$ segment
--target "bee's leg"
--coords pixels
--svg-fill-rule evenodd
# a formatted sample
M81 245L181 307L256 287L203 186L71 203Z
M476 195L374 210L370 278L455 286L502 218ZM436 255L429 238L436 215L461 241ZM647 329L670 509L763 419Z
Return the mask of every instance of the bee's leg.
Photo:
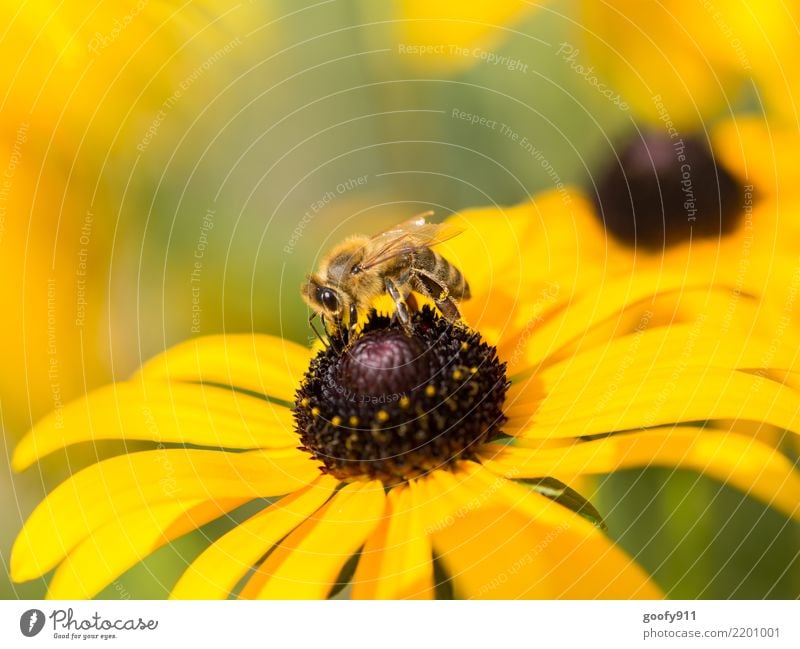
M396 315L407 334L411 334L410 317L408 307L399 290L393 280L386 278L385 281L385 285L387 292L395 303L396 311Z
M449 288L441 284L435 279L422 271L418 271L415 277L417 288L432 299L443 316L450 321L457 321L460 317L460 313L454 301L450 296Z
M397 285L405 287L405 293L404 300L409 314L419 311L419 306L416 298L413 294L410 285L413 274L410 269L397 278Z
M355 330L358 323L358 312L355 304L351 304L349 308L349 319L348 323L349 327L349 334L352 335L355 333Z

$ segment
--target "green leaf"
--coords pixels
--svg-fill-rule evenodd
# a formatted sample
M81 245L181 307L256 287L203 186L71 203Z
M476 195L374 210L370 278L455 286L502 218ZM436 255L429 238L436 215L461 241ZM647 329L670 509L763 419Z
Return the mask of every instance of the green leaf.
M352 580L356 570L358 562L360 558L363 547L354 554L347 561L340 572L326 599L332 599L336 597L348 586Z
M563 506L577 513L602 530L608 529L602 516L592 504L577 492L565 484L553 478L545 478L530 478L517 480L517 482L524 484L538 493L553 500Z

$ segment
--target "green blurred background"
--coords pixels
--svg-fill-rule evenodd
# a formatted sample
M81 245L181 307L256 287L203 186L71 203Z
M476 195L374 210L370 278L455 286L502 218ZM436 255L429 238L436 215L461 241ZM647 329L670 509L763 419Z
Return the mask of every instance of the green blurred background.
M579 49L585 35L575 3L553 2L541 8L514 12L503 25L480 30L482 49L505 58L506 66L472 56L458 56L446 66L403 51L405 25L392 2L247 2L232 6L208 0L189 8L179 3L150 3L134 15L137 3L96 3L79 15L44 1L26 28L11 2L7 39L32 33L31 47L13 49L3 116L7 143L29 123L14 186L15 225L0 242L8 262L9 310L23 315L7 322L7 363L1 398L6 456L29 425L58 404L115 378L127 377L142 361L170 345L201 334L258 331L308 341L307 311L297 292L302 279L331 244L354 232L371 232L427 208L443 217L466 207L513 204L560 181L591 187L591 178L614 153L614 144L637 127L633 116L600 96L556 51L563 41ZM695 474L649 469L599 479L592 500L607 519L609 531L673 597L797 598L800 594L800 533L797 526L752 500ZM0 595L5 598L39 598L46 592L44 580L15 586L6 577L10 546L23 521L45 492L77 468L115 449L112 445L59 454L18 476L3 462ZM213 523L154 554L103 592L103 597L164 598L184 567L208 542L234 524L231 520ZM61 38L79 53L38 63ZM538 159L501 130L500 123L536 144ZM48 375L48 341L58 341L58 377ZM58 293L48 302L47 279L54 281ZM474 125L463 113L487 119Z

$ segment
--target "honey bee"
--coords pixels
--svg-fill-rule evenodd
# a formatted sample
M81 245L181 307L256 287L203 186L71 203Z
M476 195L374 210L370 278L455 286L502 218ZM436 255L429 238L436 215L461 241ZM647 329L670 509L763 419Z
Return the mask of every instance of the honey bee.
M417 308L412 290L432 299L443 316L453 322L461 316L455 302L470 298L469 286L461 271L430 247L456 236L462 231L443 224L431 224L425 220L434 212L425 212L373 236L354 236L334 247L321 262L318 272L309 276L302 287L302 296L314 312L309 320L313 327L313 318L319 314L326 329L329 322L337 331L346 324L352 332L360 316L378 296L387 293L394 302L396 316L406 332L410 333L410 313Z

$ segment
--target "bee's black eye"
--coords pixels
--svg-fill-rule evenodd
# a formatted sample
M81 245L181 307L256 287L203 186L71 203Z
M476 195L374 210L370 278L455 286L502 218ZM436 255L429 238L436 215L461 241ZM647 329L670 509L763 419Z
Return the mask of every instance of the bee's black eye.
M327 311L335 313L339 311L339 302L334 292L327 288L319 288L317 291L317 297L319 301Z

